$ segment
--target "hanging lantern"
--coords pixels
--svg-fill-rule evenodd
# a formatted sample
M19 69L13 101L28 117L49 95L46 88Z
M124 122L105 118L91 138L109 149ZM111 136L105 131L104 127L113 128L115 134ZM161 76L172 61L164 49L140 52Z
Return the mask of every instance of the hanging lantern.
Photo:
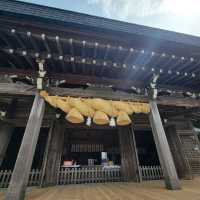
M84 122L84 118L81 114L76 108L72 108L66 116L66 118L69 122L74 123L83 123Z
M131 120L127 113L123 111L120 111L120 112L117 118L117 125L122 126L129 125L131 122Z
M109 118L108 117L104 112L100 111L96 111L93 118L93 122L96 124L101 125L105 125L109 123Z

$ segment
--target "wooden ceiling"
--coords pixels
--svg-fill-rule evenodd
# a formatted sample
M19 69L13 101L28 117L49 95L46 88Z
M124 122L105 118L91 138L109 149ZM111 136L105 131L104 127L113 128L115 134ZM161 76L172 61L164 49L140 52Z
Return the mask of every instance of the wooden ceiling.
M130 89L133 86L142 88L147 87L154 73L159 74L158 87L178 89L186 91L199 92L200 88L199 82L200 80L200 58L197 53L197 47L192 48L190 44L187 51L187 45L181 47L175 42L167 46L166 42L159 40L160 44L160 49L158 44L153 44L159 41L147 37L139 38L139 34L132 35L132 40L129 34L121 36L118 32L110 31L109 33L101 31L96 31L91 28L81 28L68 24L68 26L49 23L38 22L35 18L14 16L4 12L0 20L0 74L16 74L26 76L35 77L39 68L36 61L39 58L45 59L45 65L48 76L55 80L65 80L68 84L77 85L86 85L86 83L109 85L114 87ZM166 45L166 49L162 48Z

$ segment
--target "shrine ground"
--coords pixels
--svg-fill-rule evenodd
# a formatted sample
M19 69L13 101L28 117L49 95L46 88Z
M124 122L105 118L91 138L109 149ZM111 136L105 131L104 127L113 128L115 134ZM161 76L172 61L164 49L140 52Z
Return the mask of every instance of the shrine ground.
M140 183L123 183L87 184L78 185L58 186L45 188L39 189L41 188L29 188L26 195L26 200L87 200L200 200L200 178L197 178L191 181L182 181L182 190L174 191L165 190L163 181L152 181ZM0 200L4 199L5 190L0 190Z

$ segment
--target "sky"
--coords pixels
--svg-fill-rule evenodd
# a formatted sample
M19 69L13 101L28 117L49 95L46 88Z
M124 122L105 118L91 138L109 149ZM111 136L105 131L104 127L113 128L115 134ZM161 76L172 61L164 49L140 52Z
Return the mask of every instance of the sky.
M193 35L200 36L200 27L199 23L200 19L200 0L20 0L26 2L39 4L64 9L88 14L117 20L124 21L131 23L139 24L162 29L174 31Z

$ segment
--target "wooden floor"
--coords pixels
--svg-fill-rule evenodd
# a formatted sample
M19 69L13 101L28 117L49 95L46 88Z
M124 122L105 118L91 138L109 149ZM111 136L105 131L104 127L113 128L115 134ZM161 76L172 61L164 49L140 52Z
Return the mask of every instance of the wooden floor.
M123 183L87 184L77 185L59 186L40 189L36 188L29 188L26 195L26 200L200 200L200 178L196 178L195 180L189 181L182 181L182 190L174 191L165 190L164 186L163 181L158 181L138 183ZM5 193L5 191L0 191L0 200L2 200Z

